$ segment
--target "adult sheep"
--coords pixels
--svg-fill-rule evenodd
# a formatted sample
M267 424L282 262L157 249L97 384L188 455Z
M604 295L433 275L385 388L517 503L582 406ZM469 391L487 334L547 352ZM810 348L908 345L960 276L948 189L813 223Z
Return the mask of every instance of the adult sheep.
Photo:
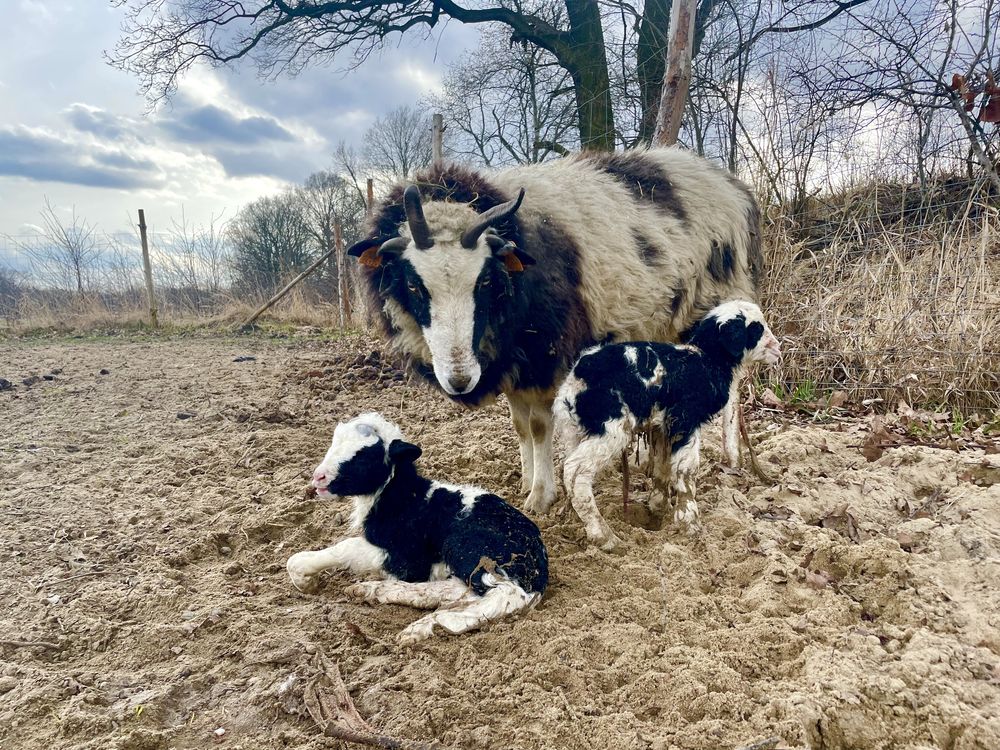
M412 367L456 401L474 407L505 393L519 440L527 510L544 513L556 498L552 456L552 401L561 381L582 349L599 342L632 340L675 341L685 329L726 298L755 300L761 267L758 208L748 189L726 171L695 155L676 149L646 149L615 153L582 153L565 159L486 173L453 164L433 168L417 176L413 185L395 187L374 211L368 238L347 250L363 265L370 298L379 309L390 341L409 358ZM724 414L724 459L734 466L739 457L734 388Z

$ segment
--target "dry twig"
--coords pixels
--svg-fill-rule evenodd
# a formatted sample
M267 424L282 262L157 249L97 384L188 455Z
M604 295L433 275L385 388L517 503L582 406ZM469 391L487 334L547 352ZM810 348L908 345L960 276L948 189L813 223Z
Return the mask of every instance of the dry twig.
M767 483L773 484L777 481L762 469L758 461L755 449L750 439L746 426L742 404L738 404L738 416L740 431L745 444L747 447L750 458L751 467L754 473L758 478Z

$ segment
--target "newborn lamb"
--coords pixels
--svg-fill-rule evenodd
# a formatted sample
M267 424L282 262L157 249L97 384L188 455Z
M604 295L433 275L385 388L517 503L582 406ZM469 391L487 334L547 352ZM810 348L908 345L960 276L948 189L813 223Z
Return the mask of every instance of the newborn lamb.
M414 465L422 449L404 440L400 429L377 413L368 413L336 426L331 447L311 480L320 498L353 497L351 527L360 533L323 550L299 552L288 559L286 567L293 585L304 592L314 587L316 574L328 568L346 569L358 575L380 575L386 579L357 583L346 588L349 595L372 602L404 605L438 610L415 621L401 632L400 641L407 644L433 635L435 626L456 634L479 628L490 620L530 609L539 601L548 581L548 559L539 530L531 520L497 496L471 486L457 486L424 479Z
M691 330L685 345L641 341L594 347L583 352L561 387L554 405L554 416L568 452L564 467L564 486L591 542L610 552L620 543L597 509L592 487L598 472L623 454L637 431L653 430L650 449L654 483L661 497L650 499L650 510L661 516L669 486L675 493L674 519L692 531L697 529L698 510L695 498L695 477L699 464L699 429L721 411L745 364L760 361L774 365L780 357L780 344L768 328L757 305L744 301L730 301L713 308Z

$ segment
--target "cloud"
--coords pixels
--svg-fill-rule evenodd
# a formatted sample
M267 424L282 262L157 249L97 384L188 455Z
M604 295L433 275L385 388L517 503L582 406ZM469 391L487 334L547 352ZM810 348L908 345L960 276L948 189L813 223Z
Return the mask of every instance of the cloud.
M120 117L95 107L80 103L73 103L64 113L67 119L76 130L88 133L102 139L116 140L128 137L136 138L134 123L126 118Z
M214 105L203 105L162 120L161 128L179 141L195 144L224 144L253 145L269 142L287 142L295 140L295 135L274 118L260 115L240 117Z
M36 181L58 182L90 187L134 189L159 186L163 181L162 176L151 161L135 158L121 150L93 143L71 142L45 130L20 126L0 126L0 175L16 176Z

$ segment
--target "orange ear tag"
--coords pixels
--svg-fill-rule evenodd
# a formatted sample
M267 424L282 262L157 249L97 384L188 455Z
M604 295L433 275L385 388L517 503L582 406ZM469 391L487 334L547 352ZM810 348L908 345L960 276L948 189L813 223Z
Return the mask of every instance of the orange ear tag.
M524 266L514 253L510 252L502 255L505 266L508 271L513 273L518 272L524 272Z
M380 248L370 247L362 252L358 259L360 264L373 269L380 267L381 263L381 257L377 254Z

